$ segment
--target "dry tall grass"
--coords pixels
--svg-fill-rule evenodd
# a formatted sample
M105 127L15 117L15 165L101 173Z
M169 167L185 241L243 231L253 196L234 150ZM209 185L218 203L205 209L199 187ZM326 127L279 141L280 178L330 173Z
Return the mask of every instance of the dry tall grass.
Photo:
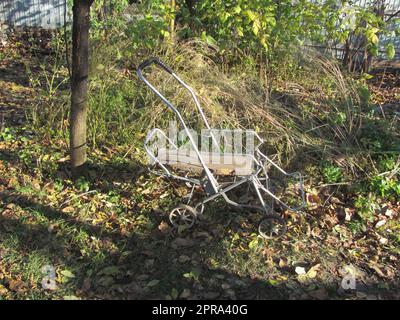
M173 69L186 82L197 92L199 100L212 126L216 128L240 128L255 129L267 142L267 153L276 157L281 164L286 164L305 157L344 158L349 165L352 158L343 156L347 153L354 153L358 147L357 136L361 125L362 113L360 99L353 81L346 78L336 63L315 53L295 50L296 63L303 68L293 76L280 75L274 85L272 94L267 103L265 97L265 81L271 80L261 78L256 65L249 66L239 61L235 66L223 66L215 62L220 60L215 49L200 41L194 40L177 44L174 48L161 46L152 52L137 52L128 59L117 57L115 52L119 52L122 56L129 51L129 39L123 39L112 43L100 43L92 50L90 92L89 136L91 145L124 145L128 148L133 145L140 147L147 131L155 126L166 129L169 121L174 119L174 115L137 77L134 69L142 60L151 56L157 56ZM151 68L146 74L149 80L169 99L180 109L192 128L196 130L202 128L197 111L188 94L171 76L157 68ZM53 108L43 108L34 115L43 119L39 124L57 128L61 131L66 131L68 115L68 108L58 108L57 117L48 115L54 113L54 104L48 103ZM68 105L69 98L68 90L55 95L57 104L64 100L63 106ZM47 122L49 118L53 119L51 124Z
M353 83L342 74L337 64L310 51L299 58L304 66L299 78L276 82L276 92L265 105L264 86L257 74L233 72L229 73L225 72L214 61L218 60L213 49L198 41L191 41L179 45L173 52L167 50L158 52L158 56L176 71L198 94L200 101L213 127L220 128L242 128L255 129L268 141L270 152L275 152L281 160L291 161L299 152L316 154L323 153L329 157L335 157L352 148L357 148L357 134L361 124L360 100ZM185 118L189 120L193 128L198 129L200 124L195 107L186 91L179 86L174 79L156 67L148 72L148 79L158 87L183 113ZM166 108L156 96L142 85L141 90L148 112L143 113L142 130L157 126L166 128L167 122L173 118L173 114L166 112Z

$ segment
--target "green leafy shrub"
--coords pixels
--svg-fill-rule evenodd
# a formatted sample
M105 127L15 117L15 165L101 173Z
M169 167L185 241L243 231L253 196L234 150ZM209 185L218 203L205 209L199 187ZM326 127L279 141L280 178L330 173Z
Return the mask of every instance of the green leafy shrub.
M382 176L376 176L371 179L370 187L371 191L372 191L384 198L392 196L395 196L400 197L400 181L396 179Z
M386 172L390 171L395 170L397 165L398 159L398 155L394 154L384 154L380 156L379 156L377 160L377 164L379 172Z
M76 185L79 191L82 192L88 192L90 188L90 182L85 179L84 177L80 177L76 182Z
M12 129L7 127L0 131L0 136L1 140L6 141L11 141L15 139L15 135Z
M327 183L337 183L342 181L343 177L342 169L341 168L331 164L326 164L322 169L322 173L324 178Z
M375 212L379 209L379 205L376 203L376 199L374 195L372 194L368 194L367 196L361 195L358 196L355 202L355 204L356 212L361 219L366 220L373 221L375 217Z

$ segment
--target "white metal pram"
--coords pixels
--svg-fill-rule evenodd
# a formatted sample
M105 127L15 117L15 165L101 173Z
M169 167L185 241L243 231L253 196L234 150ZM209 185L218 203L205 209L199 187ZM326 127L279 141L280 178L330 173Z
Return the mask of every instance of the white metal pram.
M172 225L176 227L183 226L192 227L199 216L204 212L204 204L221 197L229 204L239 208L254 210L265 213L265 217L261 222L258 229L261 236L265 238L275 238L283 235L286 231L286 224L284 220L273 208L273 202L277 202L286 209L297 211L304 207L305 201L302 175L297 172L289 174L259 150L264 142L254 130L244 130L245 135L254 137L257 142L251 150L229 150L225 141L225 152L223 148L221 138L216 129L211 129L194 91L167 66L157 58L150 58L139 65L137 69L138 77L175 113L188 141L185 145L178 147L178 143L166 135L161 129L155 128L148 133L144 143L144 147L154 166L157 170L151 170L156 174L185 182L191 189L186 204L179 205L170 212L169 219ZM207 134L206 138L212 145L212 151L209 151L209 143L202 143L201 151L198 145L198 138L188 126L180 111L169 101L147 80L143 74L144 69L154 64L167 72L189 92L197 108L201 119L204 123ZM272 167L282 175L295 180L299 205L292 207L273 192L271 187L271 180L267 173ZM227 193L244 185L245 184L253 188L258 204L239 203L228 197ZM192 200L194 191L199 189L204 190L207 196L195 204L189 205ZM222 176L229 176L232 180L220 182ZM272 205L267 203L267 196L272 201ZM155 141L162 142L155 145Z

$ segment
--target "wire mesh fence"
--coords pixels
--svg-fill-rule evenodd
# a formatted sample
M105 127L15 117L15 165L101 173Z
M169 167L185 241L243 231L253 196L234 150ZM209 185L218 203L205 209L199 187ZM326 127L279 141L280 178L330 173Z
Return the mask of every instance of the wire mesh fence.
M394 59L396 60L400 59L400 37L396 34L395 30L400 28L400 22L393 18L400 17L400 0L355 0L353 1L349 1L346 5L355 8L353 7L369 8L377 12L383 9L383 19L388 22L387 28L390 31L383 34L378 34L379 38L379 44L377 56L379 58L385 58L385 46L390 43L394 45L395 51ZM364 59L363 54L359 49L358 47L362 46L363 40L363 35L358 35L352 34L348 40L349 42L347 47L342 43L335 42L317 43L307 43L307 45L330 54L335 57L342 60L349 49L351 54L356 53L356 59L360 60L360 63ZM310 0L314 2L322 2L325 0ZM341 1L338 1L337 6L338 7L342 6Z
M47 29L52 29L62 27L65 22L65 0L0 0L0 22L11 26L20 27L41 27Z

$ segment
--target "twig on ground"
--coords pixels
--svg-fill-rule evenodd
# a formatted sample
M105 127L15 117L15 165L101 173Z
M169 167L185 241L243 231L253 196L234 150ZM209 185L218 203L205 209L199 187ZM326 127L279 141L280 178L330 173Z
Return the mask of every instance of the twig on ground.
M60 205L60 207L62 207L66 204L77 198L93 193L97 193L99 191L95 190L90 190L90 191L82 193L78 195L76 195L67 200Z

